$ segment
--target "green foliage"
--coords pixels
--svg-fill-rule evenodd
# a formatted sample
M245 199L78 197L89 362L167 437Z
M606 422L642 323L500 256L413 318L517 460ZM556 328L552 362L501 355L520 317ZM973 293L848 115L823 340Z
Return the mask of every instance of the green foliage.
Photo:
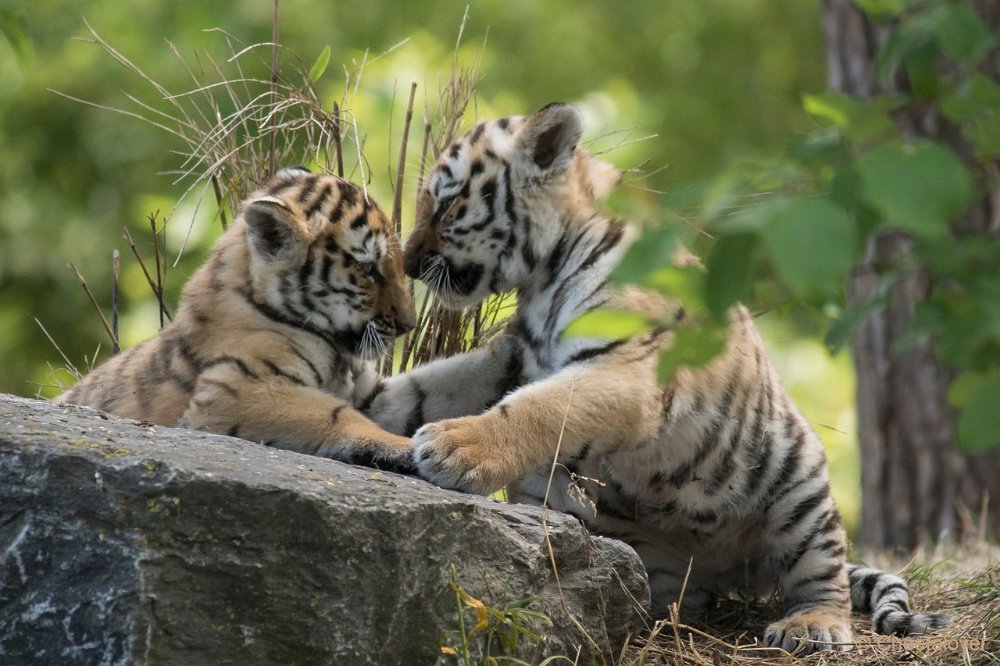
M995 447L1000 427L1000 371L993 370L979 373L963 373L950 387L948 397L950 404L960 410L958 425L959 442L961 450L971 453Z
M746 300L750 294L751 271L759 239L755 233L733 233L719 238L707 260L707 273L705 277L704 292L705 303L712 317L718 322L724 322L728 310L734 303Z
M587 313L573 321L566 329L565 334L572 337L579 336L595 336L607 339L622 339L630 337L646 330L649 324L644 317L631 313L605 309L598 309Z
M943 0L920 1L872 0L859 3L877 19L896 17L899 22L877 61L886 82L903 70L913 91L861 100L830 92L804 96L803 107L823 127L791 142L784 157L772 161L739 164L700 190L699 223L714 237L699 298L717 320L730 304L743 300L765 308L807 306L829 318L827 342L833 350L844 345L860 322L885 306L892 284L918 270L926 273L933 288L928 298L921 303L901 347L927 336L934 338L941 360L963 371L950 394L951 403L961 411L957 433L962 446L971 451L1000 444L1000 381L995 370L1000 364L1000 244L995 237L954 231L954 223L977 198L997 192L996 160L1000 153L1000 89L994 53L1000 40L971 9L960 3ZM889 231L903 232L909 239L910 253L875 269L877 287L871 300L846 307L841 290L853 266L861 260L869 234ZM968 143L977 161L964 160L944 144L933 140L905 141L896 128L898 116L941 114ZM692 235L679 242L699 242Z
M315 84L323 75L328 67L332 51L330 46L328 44L319 55L309 71L309 79Z
M530 598L515 601L501 608L493 608L472 595L458 583L456 570L452 565L450 585L455 596L458 625L456 645L442 645L441 654L458 657L465 666L472 666L471 641L478 634L483 637L482 663L487 666L497 666L502 663L516 664L520 666L530 666L529 662L519 659L516 655L525 641L536 643L544 640L539 627L551 625L551 620L545 614L530 608L540 599ZM575 663L568 658L563 656L549 656L539 666L562 662ZM474 622L470 628L466 621L467 613Z
M153 0L94 0L78 11L65 2L0 1L0 151L10 159L0 160L0 391L29 395L54 382L49 366L62 366L59 355L32 322L36 316L69 358L81 368L100 345L102 361L110 349L100 323L66 264L76 263L106 311L110 302L111 253L117 247L122 253L121 338L128 347L156 333L157 306L129 249L119 239L127 226L146 260L153 255L146 216L158 209L166 220L166 302L175 306L181 285L202 259L221 226L213 204L197 205L200 186L184 197L189 182L176 182L184 146L150 125L55 96L52 89L109 107L129 107L129 95L157 111L171 109L162 94L90 43L80 12L94 29L171 93L191 90L191 76L174 51L203 79L212 79L216 64L227 71L240 64L255 94L265 95L270 78L271 3L166 3ZM806 130L810 121L796 110L797 91L822 87L821 33L816 3L780 0L678 0L666 11L657 0L638 0L619 7L599 0L580 0L571 6L527 0L486 0L471 6L458 61L462 66L481 56L482 79L472 118L528 112L556 99L578 103L586 111L593 146L624 169L649 164L638 183L655 190L677 190L682 183L711 175L735 159L779 152L790 130ZM419 87L404 184L409 202L418 176L422 112L437 105L437 82L450 71L457 28L469 2L446 0L429 11L426 4L370 0L361 8L344 0L304 0L282 4L279 59L283 80L311 80L326 113L343 97L346 73L365 68L352 105L367 163L347 175L358 181L364 175L376 199L391 201L405 91L413 80ZM404 234L413 210L403 209ZM293 163L309 163L310 155L298 155ZM747 30L747 25L768 25L769 30ZM226 60L247 49L235 64ZM658 138L634 143L637 135ZM653 195L637 193L652 205Z
M683 327L676 330L674 344L660 355L657 371L660 381L668 381L680 367L702 367L723 351L725 344L725 328L719 325L713 325L706 323L696 327Z
M858 177L857 204L866 204L879 214L883 227L904 229L922 237L943 237L948 235L950 221L963 211L970 201L972 193L970 177L961 161L950 150L929 140L913 144L881 146L860 157L853 165Z

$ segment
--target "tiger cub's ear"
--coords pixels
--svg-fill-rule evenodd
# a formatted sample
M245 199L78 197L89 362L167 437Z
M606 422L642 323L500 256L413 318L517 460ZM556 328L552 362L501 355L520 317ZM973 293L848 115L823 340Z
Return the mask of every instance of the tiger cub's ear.
M582 134L582 119L580 111L571 105L560 103L552 103L543 108L530 117L518 132L517 142L521 152L537 166L545 171L558 172L565 170L572 162L574 150Z
M301 224L281 200L273 197L263 197L249 203L244 210L243 218L248 227L251 245L261 254L270 258L276 257L296 243L304 231Z

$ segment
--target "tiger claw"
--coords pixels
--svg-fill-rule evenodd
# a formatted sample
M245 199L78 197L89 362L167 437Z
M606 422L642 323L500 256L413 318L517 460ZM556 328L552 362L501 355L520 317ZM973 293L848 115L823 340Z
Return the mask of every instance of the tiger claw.
M496 459L488 454L484 435L473 417L441 421L423 426L413 437L414 459L420 476L438 486L470 493L487 494L503 486L503 482L497 480Z
M821 613L807 613L788 617L771 624L766 629L763 638L764 646L778 648L797 656L804 656L814 652L835 651L845 651L851 648L852 634L849 622L845 619Z

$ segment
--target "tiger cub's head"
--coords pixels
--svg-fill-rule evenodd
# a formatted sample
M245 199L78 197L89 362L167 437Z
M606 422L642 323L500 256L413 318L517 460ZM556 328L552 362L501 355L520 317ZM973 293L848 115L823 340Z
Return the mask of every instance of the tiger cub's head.
M317 333L333 343L343 352L372 359L383 352L395 336L413 328L416 319L413 304L404 282L400 245L391 224L376 204L357 186L333 175L316 175L303 168L284 169L246 202L242 215L249 252L253 300L268 316Z
M577 145L582 133L582 115L574 106L552 103L529 117L507 117L478 125L444 151L419 194L415 226L404 251L404 269L410 277L423 280L447 306L458 308L477 303L492 294L524 286L538 267L543 267L567 224L591 216L596 201L606 195L621 179L618 171Z

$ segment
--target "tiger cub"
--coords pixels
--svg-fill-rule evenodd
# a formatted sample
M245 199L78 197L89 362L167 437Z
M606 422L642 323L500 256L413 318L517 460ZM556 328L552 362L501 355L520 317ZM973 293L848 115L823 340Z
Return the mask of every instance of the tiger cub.
M441 486L485 494L507 485L512 500L539 503L577 515L595 532L630 542L647 566L655 613L662 615L683 591L683 613L706 614L718 597L736 593L765 595L778 590L786 615L765 629L764 644L800 653L850 647L851 588L845 563L845 533L830 493L822 444L782 387L750 315L743 307L733 308L725 352L704 368L681 368L666 386L657 385L655 369L659 352L671 343L671 332L654 331L622 342L563 340L560 335L570 321L613 298L606 280L635 234L630 227L604 217L594 204L619 182L619 172L577 146L583 128L579 111L556 103L529 117L512 117L481 124L445 151L421 191L416 226L404 249L404 270L424 280L446 304L457 308L477 303L492 293L515 289L519 305L509 329L506 383L516 388L481 414L426 424L414 433L415 457L420 474ZM870 612L878 632L918 633L943 625L944 616L910 614L906 586L895 576L851 567L856 609ZM398 427L403 408L382 403L386 390L367 405L374 418L388 427ZM487 373L488 386L467 388L489 394L496 381ZM401 403L404 378L389 387Z
M186 283L176 315L158 336L109 359L56 399L60 402L92 406L118 415L167 426L178 425L248 439L300 452L399 469L412 469L410 439L384 431L352 407L356 393L367 394L379 379L368 359L381 356L395 336L414 327L415 313L403 276L399 243L384 213L359 187L334 176L314 174L301 167L283 170L246 201L242 214L217 240L209 258Z

